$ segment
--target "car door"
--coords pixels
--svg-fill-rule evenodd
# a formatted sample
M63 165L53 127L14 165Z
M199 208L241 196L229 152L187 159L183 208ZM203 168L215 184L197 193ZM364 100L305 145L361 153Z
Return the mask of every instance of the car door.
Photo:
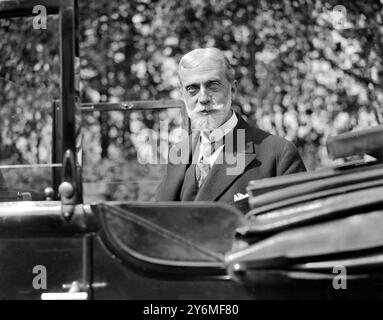
M73 113L74 71L75 48L73 39L75 20L74 0L61 3L52 1L20 1L2 3L0 8L1 38L2 38L0 72L0 218L0 299L38 299L65 298L86 299L91 297L90 278L90 261L89 240L85 208L80 204L79 199L64 201L65 196L59 197L58 187L64 178L69 182L75 179L75 172L62 174L64 150L72 149L74 132L69 134L74 122L70 117ZM64 214L70 212L70 218Z

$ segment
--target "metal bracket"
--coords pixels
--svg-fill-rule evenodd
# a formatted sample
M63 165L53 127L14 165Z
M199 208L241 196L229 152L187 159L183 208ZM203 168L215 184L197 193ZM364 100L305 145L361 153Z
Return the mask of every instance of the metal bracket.
M62 207L62 213L65 219L68 221L71 219L74 213L76 202L77 204L77 194L78 188L76 180L76 170L75 159L72 150L67 150L64 155L63 164L63 176L62 183L60 184L58 189L60 194Z

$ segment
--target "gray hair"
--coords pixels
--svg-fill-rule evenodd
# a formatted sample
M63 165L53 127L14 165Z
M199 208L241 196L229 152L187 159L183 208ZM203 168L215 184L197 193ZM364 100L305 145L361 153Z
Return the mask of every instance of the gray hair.
M227 58L222 51L213 47L208 48L201 48L195 49L185 54L181 59L179 63L178 70L178 75L180 75L181 69L189 69L194 68L201 64L203 61L208 59L213 60L219 63L225 67L225 74L227 79L231 84L235 79L235 73L234 69ZM180 78L179 76L180 84L181 82Z

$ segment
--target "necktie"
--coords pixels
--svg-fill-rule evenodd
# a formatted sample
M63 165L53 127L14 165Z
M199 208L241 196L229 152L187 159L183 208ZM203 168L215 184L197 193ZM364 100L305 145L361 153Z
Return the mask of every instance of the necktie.
M209 142L207 143L202 140L201 141L200 147L202 148L202 156L200 160L196 165L196 179L198 186L198 188L200 188L205 180L210 170L210 163L209 159L214 152L214 142L212 143Z

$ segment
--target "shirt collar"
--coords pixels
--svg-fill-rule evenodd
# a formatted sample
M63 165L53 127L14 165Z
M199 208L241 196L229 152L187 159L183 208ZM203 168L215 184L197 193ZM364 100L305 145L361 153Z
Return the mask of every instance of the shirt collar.
M236 112L232 112L232 116L224 123L219 127L215 129L208 134L207 133L206 131L201 131L201 139L202 143L208 143L212 141L218 142L222 140L224 136L234 129L238 122L238 119L235 113Z

